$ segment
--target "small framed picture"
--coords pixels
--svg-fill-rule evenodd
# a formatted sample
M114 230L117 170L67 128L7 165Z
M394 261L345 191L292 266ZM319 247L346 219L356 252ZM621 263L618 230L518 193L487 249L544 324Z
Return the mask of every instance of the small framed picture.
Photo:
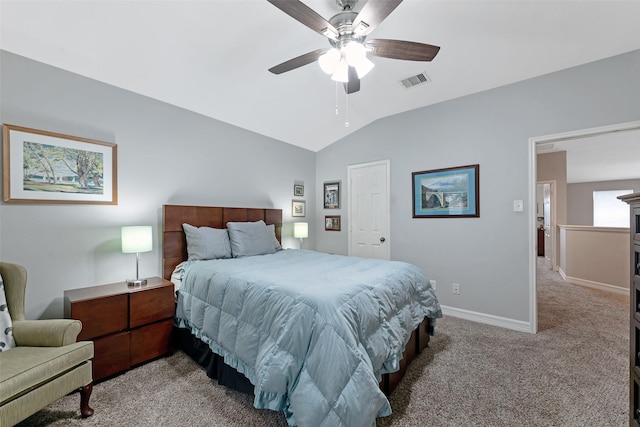
M305 217L305 201L293 200L292 201L292 214L291 212L292 217Z
M304 185L298 184L294 184L294 196L296 197L300 197L304 196Z
M325 216L325 230L330 231L339 231L341 230L341 226L340 222L341 217L339 216Z
M331 182L324 182L324 209L340 209L340 181L335 181Z

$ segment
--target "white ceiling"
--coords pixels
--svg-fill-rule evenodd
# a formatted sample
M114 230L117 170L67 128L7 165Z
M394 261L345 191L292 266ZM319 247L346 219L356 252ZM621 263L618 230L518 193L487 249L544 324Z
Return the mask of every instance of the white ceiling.
M75 1L54 1L0 0L0 48L178 106L315 152L379 118L545 74L640 48L640 1L565 1L405 0L369 37L409 40L442 46L432 63L372 58L377 67L361 81L361 91L348 96L348 108L342 88L336 93L336 85L314 63L277 76L267 72L268 68L299 55L329 46L326 39L294 20L265 0L133 1L111 0ZM309 0L304 2L327 19L339 11L334 0ZM398 80L425 71L433 82L405 90ZM335 113L337 97L339 114ZM356 11L366 2L361 0Z

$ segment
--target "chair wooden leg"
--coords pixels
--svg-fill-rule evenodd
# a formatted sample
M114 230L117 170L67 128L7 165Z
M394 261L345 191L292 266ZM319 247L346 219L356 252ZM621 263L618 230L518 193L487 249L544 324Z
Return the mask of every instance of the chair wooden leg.
M89 400L92 392L93 384L92 382L86 386L80 388L80 393L81 401L80 399L81 414L82 418L86 418L93 415L94 411L89 405Z

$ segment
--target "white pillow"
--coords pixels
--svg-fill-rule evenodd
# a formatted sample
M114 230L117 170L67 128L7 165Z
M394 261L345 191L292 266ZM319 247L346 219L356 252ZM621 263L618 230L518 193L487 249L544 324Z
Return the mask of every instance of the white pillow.
M184 223L183 228L186 238L187 246L188 260L204 260L224 258L231 258L231 247L227 230L208 227L197 227Z
M2 277L0 274L0 352L8 350L16 346L12 333L12 322L8 308L6 298Z
M276 253L276 248L274 243L275 233L270 231L263 220L253 222L227 222L227 228L231 245L231 251L234 258L238 257L258 255L271 254Z

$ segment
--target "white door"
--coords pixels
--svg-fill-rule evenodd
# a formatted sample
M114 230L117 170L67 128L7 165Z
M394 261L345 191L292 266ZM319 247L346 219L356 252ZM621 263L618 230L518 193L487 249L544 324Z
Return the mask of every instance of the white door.
M349 255L390 260L389 211L389 160L385 161L349 166Z

